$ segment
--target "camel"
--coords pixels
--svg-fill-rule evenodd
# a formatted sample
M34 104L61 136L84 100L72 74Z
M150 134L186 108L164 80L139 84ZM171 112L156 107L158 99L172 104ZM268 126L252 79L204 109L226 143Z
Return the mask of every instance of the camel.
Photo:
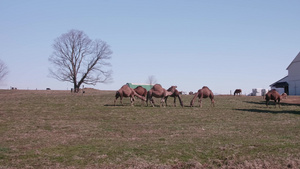
M161 105L159 106L165 106L164 103L165 103L165 99L167 96L171 96L173 94L172 90L171 92L166 90L167 89L161 88L163 87L159 84L156 84L148 91L147 96L147 107L148 105L148 101L149 99L151 103L154 108L154 101L152 97L161 98Z
M237 95L241 95L242 91L241 89L236 89L234 92L234 97L237 93Z
M174 94L170 95L170 97L174 97L174 107L176 107L176 97L178 97L181 107L183 107L183 103L181 99L179 91L175 88L177 88L177 86L171 86L167 91L171 92ZM167 101L168 97L169 96L165 97L165 102L167 107Z
M273 89L271 90L267 93L266 93L265 97L266 101L266 106L268 107L269 102L270 100L274 100L275 104L275 108L278 101L279 108L280 106L281 95L275 90L277 89Z
M123 85L116 93L114 103L115 106L116 104L116 102L119 97L120 97L120 101L123 106L122 98L123 100L123 97L130 97L131 105L132 107L135 99L134 100L134 96L135 96L139 98L144 101L146 100L145 97L141 96L134 91L135 90L126 85Z
M141 96L145 97L146 99L147 94L147 90L143 87L141 86L139 86L135 88L134 91ZM143 106L144 104L144 99L143 101Z
M190 103L190 106L193 107L195 99L198 97L199 99L199 106L202 107L202 98L207 98L208 96L211 100L211 105L215 106L214 105L215 101L214 100L214 95L212 91L206 86L203 86L201 90L200 88L197 93L194 96Z
M141 86L139 86L135 88L134 91L141 96L142 96L146 98L147 92L147 90Z
M281 98L283 99L287 99L287 94L286 93L282 93Z

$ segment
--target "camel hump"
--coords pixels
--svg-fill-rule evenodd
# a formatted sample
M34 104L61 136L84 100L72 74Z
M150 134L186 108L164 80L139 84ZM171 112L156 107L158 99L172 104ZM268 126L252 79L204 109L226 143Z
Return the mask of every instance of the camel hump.
M211 91L207 86L203 86L202 89L205 90L209 90L211 93ZM201 89L200 88L200 90L201 90Z
M152 87L163 87L159 84L156 84Z
M124 85L119 89L122 90L130 88L128 85Z
M135 88L134 91L139 94L139 95L144 96L147 94L147 90L143 87L141 86L139 86Z
M162 88L163 87L159 84L155 84L152 88L154 90L161 90Z

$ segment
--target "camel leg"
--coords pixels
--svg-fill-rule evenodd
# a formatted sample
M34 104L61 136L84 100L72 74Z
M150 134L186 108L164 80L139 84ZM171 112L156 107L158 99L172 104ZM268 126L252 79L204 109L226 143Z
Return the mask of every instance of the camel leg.
M169 96L165 97L165 103L167 107L167 101L168 97Z
M134 96L132 96L131 98L130 96L131 106L134 106L134 99L135 101Z
M149 100L151 104L154 108L154 104L152 96L152 92L148 91L147 94L147 96L146 103L148 107L148 102Z
M145 101L143 100L140 101L143 103L141 103L144 107L145 105Z
M141 98L141 105L145 106L145 100L142 100ZM146 98L148 97L144 96L142 96Z
M215 102L213 98L211 101L211 107L215 107L215 103L214 105Z
M183 103L181 99L180 94L178 97L181 107L184 107Z
M165 107L165 103L164 105L165 101L165 98L162 98L161 101L161 106Z
M269 101L270 100L266 100L266 105L268 108Z
M149 99L147 95L146 104L148 107L148 101Z
M154 99L152 97L151 99L151 103L154 108L155 106Z
M152 106L152 107L156 107L154 105L154 101L152 97L150 95L149 99ZM147 105L148 107L148 103L147 101Z
M154 103L154 99L152 97L151 100L152 107L155 107Z
M174 107L176 107L176 95L174 98Z
M116 106L116 102L118 98L116 97L114 101L114 106Z
M121 95L120 98L120 102L123 107L123 102L122 101L123 97Z
M202 99L200 97L199 102L199 107L203 108L202 107Z
M276 100L278 101L274 100L275 104L275 109L277 104L278 104L279 109L280 107L280 100Z

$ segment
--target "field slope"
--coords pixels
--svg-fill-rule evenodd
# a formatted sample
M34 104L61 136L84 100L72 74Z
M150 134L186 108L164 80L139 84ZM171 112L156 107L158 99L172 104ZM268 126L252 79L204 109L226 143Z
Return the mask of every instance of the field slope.
M67 91L22 91L0 90L0 168L298 168L300 164L300 110L299 97L288 97L280 108L275 108L273 103L267 108L262 97L230 96L215 96L216 106L212 108L209 100L204 100L202 108L188 106L192 96L183 96L184 107L172 107L173 98L168 98L169 107L144 107L139 99L132 108L128 98L124 98L124 105L113 106L114 92L106 91L89 90L84 94L73 94ZM160 100L155 100L157 104Z

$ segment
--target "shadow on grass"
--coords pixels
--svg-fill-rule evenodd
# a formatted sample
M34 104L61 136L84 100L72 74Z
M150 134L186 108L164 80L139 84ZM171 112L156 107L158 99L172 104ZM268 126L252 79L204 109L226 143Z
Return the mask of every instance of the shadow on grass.
M135 104L132 106L130 105L132 104L130 104L124 103L126 104L121 105L123 104L115 104L117 105L111 104L104 104L104 106L118 107L147 107L148 106L144 106L139 104Z
M243 102L253 104L262 105L266 105L266 101L255 102L253 101L245 101ZM300 106L300 104L292 103L288 103L280 102L280 105L285 106ZM269 106L275 106L275 102L274 101L270 101L269 104Z
M104 104L104 106L114 107L149 107L151 108L154 106L149 105L148 106L145 104L146 105L139 104L135 104L132 106L131 105L130 103L124 103L123 105L121 104L115 104L117 105L111 104ZM156 107L161 107L159 105L154 105L155 108Z
M276 108L272 107L274 108L264 109L236 109L234 110L243 111L251 112L260 113L264 113L279 114L295 114L300 115L300 111L294 110L281 110L283 109L276 107L278 108Z
M181 106L173 106L169 105L164 107L165 106L155 105L154 106L154 107L161 108L179 108L177 109L182 108L201 108L200 106L196 106L190 107L192 106L184 105L183 107ZM131 105L130 104L126 104L122 105L120 104L113 105L115 104L104 104L104 106L119 107L131 107ZM151 105L147 105L149 106L145 105L141 105L137 104L137 105L132 106L135 107L148 107L152 108L153 106Z
M245 103L254 104L261 105L265 105L267 103L264 101L257 102L251 101L244 101Z

